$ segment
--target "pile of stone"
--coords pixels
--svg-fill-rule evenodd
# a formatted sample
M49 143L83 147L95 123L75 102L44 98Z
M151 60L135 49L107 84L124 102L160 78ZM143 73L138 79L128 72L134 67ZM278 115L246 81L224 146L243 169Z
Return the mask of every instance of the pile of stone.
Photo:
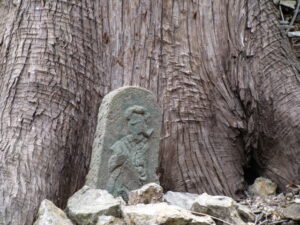
M267 179L259 178L249 189L251 196L243 200L238 202L227 196L212 196L205 193L200 195L195 194L169 191L164 194L162 187L155 183L150 183L139 189L131 191L128 197L129 199L127 204L121 197L114 197L105 190L95 189L85 186L70 198L64 211L58 208L50 200L44 200L41 204L36 221L33 225L56 225L60 224L67 225L189 225L266 225L270 224L293 225L300 224L300 185L293 185L289 186L289 192L275 195L276 185Z
M255 220L255 216L250 211L250 209L225 196L211 196L207 194L198 195L189 193L171 192L167 192L164 196L162 187L154 183L150 183L137 190L129 192L129 200L127 205L121 197L114 197L105 190L95 189L85 186L71 197L68 201L65 212L58 208L51 202L47 200L42 201L38 214L38 217L34 225L52 225L56 224L73 225L107 225L111 224L118 225L187 225L200 225L233 224L246 225Z
M248 206L251 210L251 211L255 216L255 224L259 225L266 224L295 225L300 225L300 185L288 185L286 191L277 195L276 194L277 185L268 179L264 178L258 178L255 182L249 189L248 197L238 203Z

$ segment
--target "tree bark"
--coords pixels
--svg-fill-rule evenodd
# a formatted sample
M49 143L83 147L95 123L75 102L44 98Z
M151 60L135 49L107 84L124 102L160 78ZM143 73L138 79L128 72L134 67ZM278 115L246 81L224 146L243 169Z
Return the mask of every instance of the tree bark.
M299 181L300 140L298 135L300 90L298 79L300 67L284 33L280 32L272 2L268 0L221 0L217 1L203 0L162 0L68 1L56 0L51 1L27 0L15 1L1 0L0 5L0 14L6 23L0 22L0 159L0 224L31 224L39 202L45 198L53 200L62 207L70 195L82 185L88 168L98 107L103 95L116 88L126 85L142 86L154 92L162 108L163 118L160 157L160 167L161 183L166 190L183 191L239 196L246 186L244 169L255 160L257 173L271 178L283 188L285 184Z
M299 78L300 64L287 39L286 34L280 31L277 19L274 15L274 6L271 1L260 1L256 0L249 3L247 7L248 15L247 25L248 29L248 38L249 54L253 59L251 73L254 81L257 97L257 107L254 126L257 133L257 147L253 149L253 156L258 165L258 170L259 174L270 178L277 183L282 190L286 184L294 183L299 183L300 177L300 140L299 136L300 108L300 100L299 96L300 92Z
M7 20L1 21L0 38L1 42L0 59L0 139L0 224L10 225L27 224L32 224L34 216L41 200L47 198L56 202L59 206L63 206L67 199L72 193L83 185L84 177L87 172L98 107L105 89L104 85L105 75L99 62L102 62L101 43L98 33L101 28L98 23L99 17L98 5L93 1L1 1L1 6L6 5L6 10L1 12L7 15Z

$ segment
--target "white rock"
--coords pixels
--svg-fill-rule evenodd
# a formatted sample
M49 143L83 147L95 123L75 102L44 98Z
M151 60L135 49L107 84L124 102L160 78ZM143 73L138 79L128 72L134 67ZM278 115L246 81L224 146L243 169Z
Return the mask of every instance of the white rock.
M100 215L96 224L97 225L125 225L125 223L122 219L111 216L107 216L103 215L101 217Z
M300 205L300 198L298 198L294 199L294 201L295 203L299 203Z
M229 223L231 223L241 225L245 225L249 222L253 222L252 221L255 217L251 214L250 210L246 210L246 206L239 206L232 198L225 196L212 196L205 193L196 198L196 199L192 206L192 211L203 213L219 218ZM248 220L248 221L244 221L243 219Z
M186 210L176 206L169 205L166 203L159 203L155 204L151 204L143 205L145 204L140 204L133 206L126 206L122 208L122 213L125 221L127 225L215 225L215 222L208 216L195 216L190 212Z
M32 225L73 225L73 224L70 219L68 219L65 213L60 209L55 206L51 201L47 200L43 200L41 203L38 213L38 217L34 224Z
M115 198L105 190L97 189L93 189L87 186L85 186L78 191L69 199L67 204L66 211L70 219L74 220L77 223L81 225L91 225L96 223L99 216L104 215L109 215L117 217L120 217L120 211L121 199Z
M203 193L205 194L199 195L196 199L196 203L202 206L207 207L212 206L217 207L221 207L225 208L232 207L234 206L236 202L231 198L226 196L213 196L207 194L207 193Z
M287 33L288 37L300 37L300 32L299 31L295 31L293 32L289 32Z
M136 190L131 191L129 194L129 200L128 204L131 205L142 203L145 204L162 202L163 200L163 188L159 185L155 183L150 183L145 185L141 188Z
M199 195L190 193L168 191L164 196L164 201L172 205L175 205L185 209L190 210L195 200Z

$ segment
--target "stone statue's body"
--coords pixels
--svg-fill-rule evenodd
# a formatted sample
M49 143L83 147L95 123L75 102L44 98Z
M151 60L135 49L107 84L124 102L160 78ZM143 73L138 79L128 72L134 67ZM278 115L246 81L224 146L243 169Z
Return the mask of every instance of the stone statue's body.
M131 190L136 189L147 183L154 182L158 182L158 178L156 172L158 165L158 157L161 117L159 108L152 93L142 88L136 87L123 87L110 93L104 98L98 114L98 122L93 147L92 157L89 172L86 179L86 185L96 188L105 188L115 196L121 196L127 201L127 193Z
M126 199L126 193L134 187L131 187L137 185L142 186L147 179L147 165L146 156L149 149L148 141L154 129L148 129L147 122L150 116L146 109L141 106L136 105L127 109L125 113L128 121L128 129L129 135L126 136L115 142L111 147L114 154L110 157L108 164L109 168L110 176L108 180L107 189L115 195L121 195ZM133 184L132 181L136 181Z

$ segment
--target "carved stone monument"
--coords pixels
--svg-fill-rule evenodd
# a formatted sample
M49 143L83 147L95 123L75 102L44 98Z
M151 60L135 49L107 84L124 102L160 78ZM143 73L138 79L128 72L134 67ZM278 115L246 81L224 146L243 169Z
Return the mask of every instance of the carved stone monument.
M153 94L147 90L139 87L123 87L109 93L104 98L99 110L98 121L93 147L92 157L89 172L86 179L86 185L95 188L99 188L106 189L115 196L122 196L126 201L128 196L128 192L138 188L147 183L154 182L158 182L158 178L156 172L158 165L158 157L161 117L160 110Z

